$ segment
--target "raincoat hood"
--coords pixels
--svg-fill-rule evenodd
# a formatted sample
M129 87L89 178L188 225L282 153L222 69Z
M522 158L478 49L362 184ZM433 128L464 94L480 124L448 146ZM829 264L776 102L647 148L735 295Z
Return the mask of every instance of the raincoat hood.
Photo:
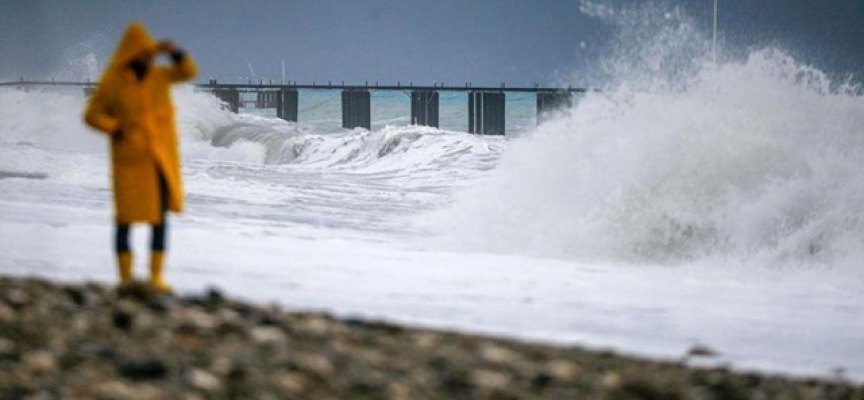
M157 48L157 43L147 31L141 23L133 22L127 28L113 57L110 65L114 67L128 63L133 58L145 50L155 53Z

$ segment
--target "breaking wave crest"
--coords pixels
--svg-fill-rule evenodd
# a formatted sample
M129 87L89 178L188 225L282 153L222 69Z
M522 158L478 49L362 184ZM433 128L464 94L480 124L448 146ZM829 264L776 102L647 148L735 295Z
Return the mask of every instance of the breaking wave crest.
M432 226L453 235L459 246L495 252L524 253L597 262L674 265L714 263L777 267L845 266L859 271L864 250L864 101L859 85L831 82L821 71L798 62L777 48L754 51L744 60L728 60L716 65L706 59L701 39L682 14L659 13L652 7L643 18L661 18L662 22L622 26L624 39L643 37L627 30L648 30L649 43L628 43L633 52L616 51L606 70L614 78L603 93L588 93L570 112L544 124L520 140L511 143L495 171L480 184L460 195L453 207L433 216ZM685 66L679 69L678 49L694 56ZM615 12L602 8L597 15L614 20ZM636 23L631 13L624 13L624 25ZM628 67L634 62L649 61L636 68Z

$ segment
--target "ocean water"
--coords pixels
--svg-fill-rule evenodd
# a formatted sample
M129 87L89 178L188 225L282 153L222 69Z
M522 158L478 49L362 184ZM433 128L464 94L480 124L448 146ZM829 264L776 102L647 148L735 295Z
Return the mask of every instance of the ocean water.
M298 121L305 127L312 128L317 132L336 133L341 131L341 90L298 90ZM371 129L375 131L391 126L404 126L410 124L410 102L411 90L403 91L372 91L370 97ZM536 103L536 96L532 93L505 92L505 122L508 136L520 136L537 126ZM463 92L439 92L439 122L441 130L466 132L468 124L467 94ZM242 113L275 118L276 109L243 108ZM240 97L245 101L251 101L256 98L252 92ZM574 101L578 100L578 95L574 95Z
M266 110L249 110L237 115L224 111L217 98L185 86L175 89L188 210L171 220L168 278L181 293L218 285L233 296L297 308L539 341L579 345L678 360L695 344L711 347L719 356L687 362L798 375L864 380L864 115L864 94L854 80L837 82L776 48L755 49L742 58L710 60L705 38L686 14L653 5L621 10L583 3L583 10L621 30L596 74L602 90L585 95L570 109L536 127L533 96L508 95L508 126L515 128L507 138L466 134L464 95L442 94L441 129L408 126L408 98L398 91L373 94L373 130L341 130L338 92L301 92L300 123L277 120ZM113 282L116 278L111 250L112 210L107 142L80 122L85 100L80 90L4 88L0 90L0 273L60 280ZM142 226L133 236L138 276L145 277L148 231Z

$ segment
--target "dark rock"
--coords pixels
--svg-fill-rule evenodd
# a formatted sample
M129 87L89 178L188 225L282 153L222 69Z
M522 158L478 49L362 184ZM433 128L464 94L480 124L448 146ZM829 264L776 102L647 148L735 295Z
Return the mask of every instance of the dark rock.
M613 350L609 349L602 349L598 351L597 355L602 358L608 359L615 358L616 356L615 352Z
M540 372L532 379L531 383L534 388L540 390L544 389L549 386L553 383L554 379L549 373L544 372Z
M259 325L272 326L276 326L280 325L280 321L278 317L274 316L271 312L262 312L259 317Z
M690 348L687 354L690 357L714 357L718 355L718 353L712 349L706 346L697 344Z
M119 329L126 331L131 330L133 323L133 317L132 313L126 310L119 308L115 308L112 313L112 321L113 325Z
M88 301L88 297L86 296L84 291L79 288L75 287L65 287L65 292L73 303L79 306L84 306Z
M146 303L147 307L151 310L160 313L164 313L172 310L176 308L176 301L173 297L169 296L162 295L160 296L155 296L149 299Z
M241 365L234 365L231 369L227 375L227 379L230 381L243 381L247 375L247 371L245 367Z
M244 334L248 331L240 323L233 321L224 321L219 323L215 329L214 328L214 333L219 336L223 336L235 334Z
M69 351L61 354L58 360L60 370L65 371L73 370L83 363L84 363L86 359L84 354L79 351Z
M0 398L5 399L23 399L31 397L35 393L35 389L23 385L19 383L17 384L13 384L13 386L6 388L0 387Z
M221 304L225 302L225 298L222 292L217 288L213 287L209 287L206 292L205 296L208 302L212 304Z
M255 316L255 311L254 307L241 303L236 303L231 306L241 317L245 319L249 319Z
M709 386L710 391L714 394L715 398L727 400L743 400L751 398L746 389L727 377L723 377L723 378Z
M343 320L344 323L350 327L357 328L367 328L372 325L360 317L355 317L351 316L353 317L348 317Z
M352 397L377 398L382 398L386 395L387 387L380 383L363 381L361 382L354 382L349 387L350 394Z
M117 294L119 298L123 298L146 302L155 296L161 296L161 294L157 293L147 284L140 282L135 282L131 284L117 288Z
M201 331L198 327L188 322L184 322L175 328L174 332L178 335L192 335L196 336L200 335Z
M111 360L115 359L117 355L115 351L111 348L107 346L94 342L87 342L82 345L82 350L86 353L97 357L106 359Z
M682 395L677 390L665 387L661 387L651 383L643 381L633 381L625 383L612 393L612 398L615 399L619 398L626 399L630 398L644 400L672 400L681 399Z
M126 359L119 364L119 372L123 377L134 380L152 380L164 378L167 374L167 368L164 362L156 358L144 358L140 359Z
M441 383L444 389L449 392L464 395L466 395L473 391L473 386L469 377L470 375L464 371L449 370L445 372L441 378Z
M373 329L385 333L393 335L394 334L401 334L406 330L402 327L379 321L369 320L356 316L350 316L342 319L342 322L349 327L363 329Z
M753 373L748 373L743 376L745 382L747 386L752 387L758 387L762 382L762 378L760 375Z

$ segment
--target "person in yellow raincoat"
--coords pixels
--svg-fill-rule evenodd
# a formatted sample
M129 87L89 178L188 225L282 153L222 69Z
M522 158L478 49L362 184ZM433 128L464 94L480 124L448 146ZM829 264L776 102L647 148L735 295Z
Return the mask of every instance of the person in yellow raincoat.
M129 231L131 223L148 223L152 226L150 274L152 287L161 292L171 292L163 277L167 223L166 211L181 212L184 198L181 179L177 133L173 106L170 96L170 84L192 79L196 73L195 63L186 53L169 41L156 42L140 23L132 23L127 29L110 63L107 67L85 110L84 119L90 126L110 137L116 228L115 244L121 288L127 287L133 282L132 267L133 260L129 242ZM168 54L172 61L169 65L158 65L153 62L160 53Z

